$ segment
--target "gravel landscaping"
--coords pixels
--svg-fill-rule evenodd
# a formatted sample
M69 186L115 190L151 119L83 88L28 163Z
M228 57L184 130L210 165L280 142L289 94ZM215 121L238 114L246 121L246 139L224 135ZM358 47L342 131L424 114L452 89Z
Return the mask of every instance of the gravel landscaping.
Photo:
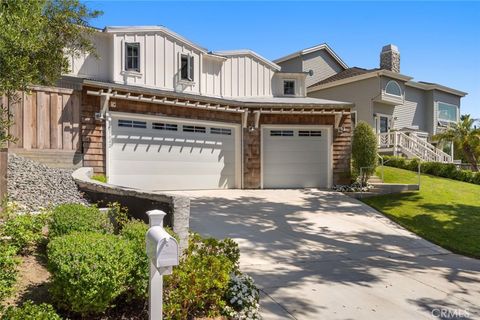
M65 203L87 203L87 201L77 187L71 176L73 170L52 168L40 163L13 154L9 154L8 167L8 189L9 201L13 201L19 203L27 209L35 211L43 207Z

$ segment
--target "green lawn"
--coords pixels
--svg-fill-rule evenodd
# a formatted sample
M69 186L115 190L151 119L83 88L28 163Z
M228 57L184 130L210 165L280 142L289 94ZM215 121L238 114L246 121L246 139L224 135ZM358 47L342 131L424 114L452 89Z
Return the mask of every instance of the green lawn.
M480 258L480 186L468 183L422 174L420 191L374 197L362 199L367 204L382 212L390 218L408 229L429 240L451 251L474 257ZM385 182L396 183L418 183L418 177L415 172L389 167L384 167L384 176ZM376 175L381 176L379 168Z

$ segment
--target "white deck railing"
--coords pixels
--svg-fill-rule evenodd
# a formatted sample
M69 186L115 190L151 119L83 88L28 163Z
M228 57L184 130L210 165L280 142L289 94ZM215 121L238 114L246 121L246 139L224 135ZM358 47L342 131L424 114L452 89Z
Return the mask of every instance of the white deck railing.
M380 152L385 151L393 151L393 154L404 153L409 158L419 158L424 161L447 163L452 163L453 161L451 156L426 141L415 136L409 136L403 132L395 131L384 133L378 134L379 150Z

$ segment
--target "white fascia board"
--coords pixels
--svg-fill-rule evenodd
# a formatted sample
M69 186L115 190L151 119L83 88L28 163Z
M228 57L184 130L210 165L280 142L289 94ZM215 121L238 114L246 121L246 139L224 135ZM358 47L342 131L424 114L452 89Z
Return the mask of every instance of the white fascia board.
M324 43L319 45L308 48L301 50L280 58L273 60L273 62L278 63L279 63L290 60L294 58L314 52L321 50L325 50L345 69L349 68L348 67L348 66L326 43Z
M409 81L405 83L407 84L405 85L427 91L432 90L436 90L441 91L452 94L458 96L463 97L467 95L468 95L468 93L458 90L440 85L436 84L429 84L421 83L413 81Z
M372 72L339 80L319 85L313 87L307 88L307 93L329 88L350 83L367 79L375 77L384 76L398 80L406 82L412 79L412 77L407 76L396 73L391 71L385 70L381 70Z
M269 60L257 53L251 50L247 49L242 49L238 50L218 51L213 51L212 54L229 57L229 56L248 55L252 56L268 65L275 70L278 71L282 68L281 67L275 63Z
M207 53L208 51L207 49L191 41L180 35L165 27L161 26L106 26L103 31L107 33L124 33L147 32L161 32L199 51L203 53Z

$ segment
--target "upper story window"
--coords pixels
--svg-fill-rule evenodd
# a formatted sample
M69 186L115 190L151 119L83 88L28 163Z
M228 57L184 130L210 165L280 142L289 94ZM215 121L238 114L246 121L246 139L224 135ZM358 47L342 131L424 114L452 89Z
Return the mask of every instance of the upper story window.
M385 88L385 92L388 94L394 95L397 96L402 96L402 91L400 86L396 81L390 80L387 84Z
M293 80L284 80L283 85L283 91L284 95L295 95L295 81Z
M440 102L438 102L438 120L441 121L457 122L458 116L458 106L446 103Z
M133 71L140 72L140 44L138 43L126 43L125 46L125 70L128 71Z
M194 77L194 57L189 55L186 55L182 54L181 57L181 80L192 81L193 81Z

